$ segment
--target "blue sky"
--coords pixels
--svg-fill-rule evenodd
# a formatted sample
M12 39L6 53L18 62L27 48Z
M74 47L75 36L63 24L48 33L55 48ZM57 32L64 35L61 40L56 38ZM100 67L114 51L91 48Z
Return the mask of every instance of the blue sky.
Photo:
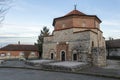
M8 12L6 15L5 19L0 27L0 44L4 45L5 44L13 43L17 43L20 39L21 43L32 44L37 41L37 37L40 33L40 29L41 30L43 26L47 26L52 32L53 28L52 23L54 18L62 16L68 13L74 9L74 4L77 4L77 9L80 11L89 15L96 15L102 20L101 27L102 32L103 30L104 36L107 40L109 38L107 37L112 37L116 39L116 38L120 38L120 0L15 0L12 4L11 3L12 7Z

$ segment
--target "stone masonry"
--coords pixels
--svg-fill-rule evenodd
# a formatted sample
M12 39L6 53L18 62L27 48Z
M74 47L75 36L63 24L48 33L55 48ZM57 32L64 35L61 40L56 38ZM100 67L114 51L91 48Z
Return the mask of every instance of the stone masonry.
M52 35L49 36L44 38L43 51L43 58L46 59L52 59L58 61L76 61L87 62L93 65L98 66L105 66L106 64L106 53L105 44L105 40L102 33L103 33L100 29L100 25L101 21L97 16L93 15L87 15L77 10L74 10L72 11L66 15L61 17L55 18L53 22L54 30L52 34ZM95 56L96 53L101 54ZM100 51L101 50L103 51Z

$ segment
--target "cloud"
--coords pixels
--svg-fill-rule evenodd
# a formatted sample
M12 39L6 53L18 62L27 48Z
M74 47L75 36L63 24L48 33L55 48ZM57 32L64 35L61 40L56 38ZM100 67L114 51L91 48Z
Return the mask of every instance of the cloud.
M8 44L17 44L18 42L19 40L21 44L35 44L33 43L37 42L37 37L0 37L0 47L2 47Z
M112 21L108 20L110 21L103 21L102 25L111 26L120 26L120 20L110 20Z
M120 20L116 19L117 20L105 20L102 22L101 29L102 30L105 37L105 38L109 39L107 38L111 37L115 39L120 39Z
M38 25L39 26L35 25L20 25L10 24L12 25L8 24L4 24L2 28L1 26L0 32L0 36L13 37L27 37L38 36L38 34L40 33L40 29L43 27L41 27Z

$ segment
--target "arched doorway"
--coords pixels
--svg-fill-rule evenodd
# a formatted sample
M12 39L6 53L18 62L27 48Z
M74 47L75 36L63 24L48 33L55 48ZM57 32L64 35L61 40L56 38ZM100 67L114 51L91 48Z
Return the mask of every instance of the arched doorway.
M65 61L65 51L62 51L61 54L61 61Z
M73 61L77 61L77 54L73 54Z
M51 59L54 59L54 55L55 54L51 53Z

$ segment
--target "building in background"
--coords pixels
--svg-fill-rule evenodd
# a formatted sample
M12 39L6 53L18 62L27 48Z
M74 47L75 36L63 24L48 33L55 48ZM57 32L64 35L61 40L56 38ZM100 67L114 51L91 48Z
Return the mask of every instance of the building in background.
M54 30L52 35L47 37L44 37L43 52L43 58L46 59L51 59L59 61L75 61L88 62L93 64L91 65L101 66L105 66L106 64L106 51L105 40L103 36L103 32L100 30L100 26L101 20L95 15L88 15L79 11L75 9L74 10L65 15L61 17L55 18L53 22Z
M120 59L120 39L114 39L112 40L108 40L106 41L107 55L108 58Z
M39 57L39 55L37 47L35 45L31 45L17 44L10 44L4 47L0 48L0 59L19 59L23 57L27 59L29 59L34 58L34 59Z

